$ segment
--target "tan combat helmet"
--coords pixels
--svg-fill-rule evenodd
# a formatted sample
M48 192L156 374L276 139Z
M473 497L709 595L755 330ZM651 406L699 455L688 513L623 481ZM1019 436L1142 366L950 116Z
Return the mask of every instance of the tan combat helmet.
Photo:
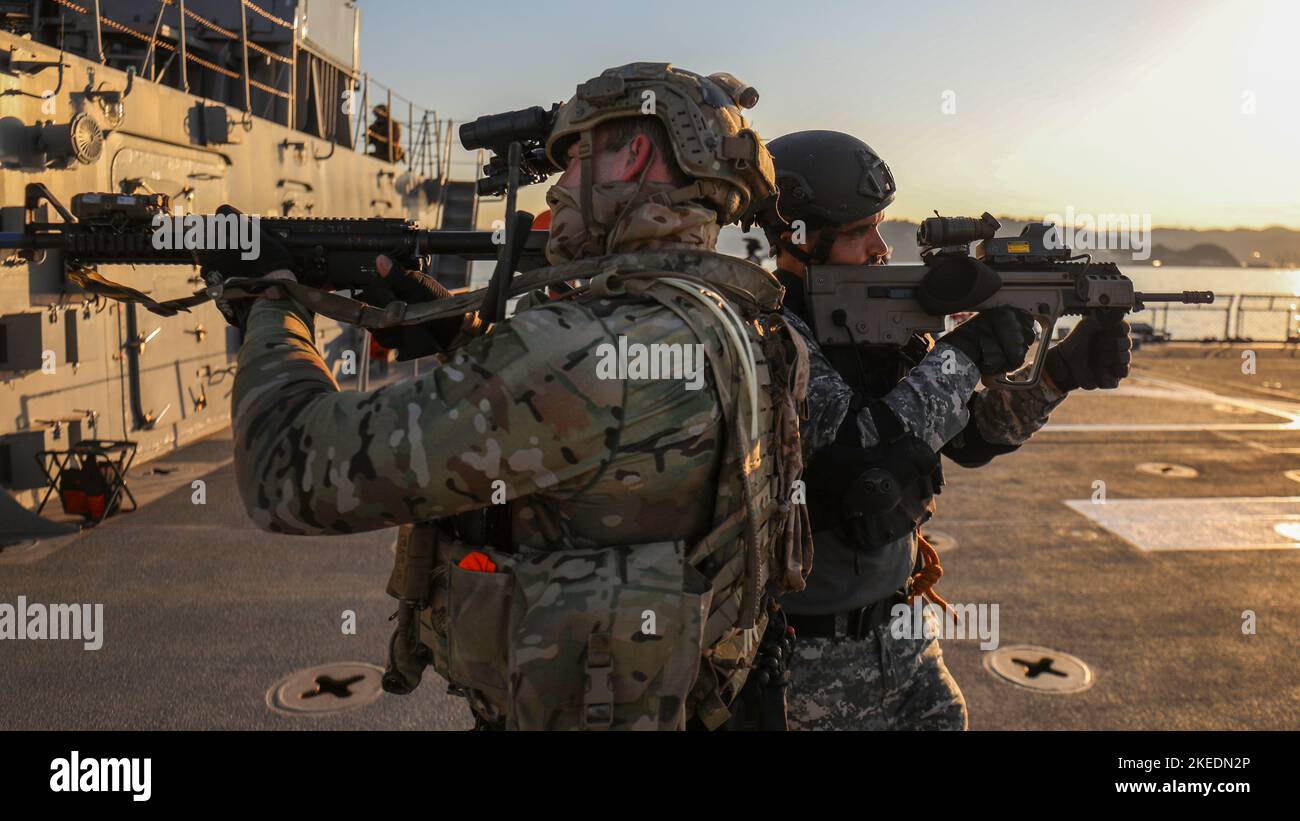
M757 104L759 93L728 73L716 73L706 77L663 63L640 62L609 69L578 86L576 95L560 108L546 146L547 158L561 168L566 167L568 144L577 137L583 165L582 206L584 222L594 231L591 208L593 130L598 124L624 117L655 116L664 124L672 144L677 165L694 182L658 197L665 205L701 199L717 210L719 224L738 222L746 225L776 217L776 187L773 159L741 112Z

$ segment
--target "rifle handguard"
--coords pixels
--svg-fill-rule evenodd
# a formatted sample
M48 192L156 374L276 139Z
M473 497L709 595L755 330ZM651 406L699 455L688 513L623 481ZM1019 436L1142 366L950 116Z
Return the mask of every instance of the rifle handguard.
M1002 286L1002 279L994 269L974 258L963 255L943 255L935 258L929 270L920 282L917 292L917 300L923 309L936 317L971 310L995 295Z

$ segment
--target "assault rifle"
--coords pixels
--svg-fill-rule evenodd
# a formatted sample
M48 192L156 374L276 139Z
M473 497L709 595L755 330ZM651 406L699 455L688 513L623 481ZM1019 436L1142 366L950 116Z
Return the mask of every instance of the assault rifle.
M31 259L50 251L62 254L69 279L86 290L115 299L134 302L167 317L213 298L211 288L180 299L158 302L140 292L103 278L91 269L97 264L154 265L197 265L196 251L183 241L159 243L159 227L172 217L169 197L159 194L84 193L74 196L69 210L41 182L27 185L22 231L0 232L0 249L12 249ZM261 229L268 230L294 255L294 272L301 284L323 290L362 289L377 282L375 255L385 254L407 269L424 269L430 256L444 254L475 260L499 259L504 248L500 236L488 231L451 231L423 229L417 222L399 218L343 218L259 217ZM511 269L531 267L541 260L547 233L532 230L512 252ZM216 225L219 238L228 244L239 229L231 215L201 215L196 224ZM45 204L62 219L49 222L42 213Z
M1039 383L1053 329L1062 316L1114 315L1142 311L1148 303L1212 304L1213 292L1140 293L1115 264L1093 262L1088 254L1076 256L1061 243L1049 242L1050 224L1028 224L1018 237L995 237L1001 224L987 212L981 218L935 217L923 220L916 239L922 250L923 265L813 266L808 270L806 290L819 345L905 344L913 334L943 332L947 314L979 311L1006 305L1031 312L1043 331L1033 364L1024 379L996 376L991 382L1005 388L1028 389ZM969 245L978 241L973 257Z

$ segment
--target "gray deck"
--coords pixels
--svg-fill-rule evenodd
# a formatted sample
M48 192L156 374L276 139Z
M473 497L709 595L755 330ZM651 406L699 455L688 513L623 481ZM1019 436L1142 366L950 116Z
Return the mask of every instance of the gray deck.
M1258 346L1258 373L1242 376L1238 349L1170 346L1142 350L1133 377L1120 392L1073 396L1029 446L976 472L947 464L948 483L932 528L956 539L957 547L944 550L942 594L953 603L998 603L1001 645L1036 644L1073 654L1091 666L1096 684L1078 695L1047 695L1007 685L984 670L977 639L944 642L949 665L968 698L973 729L1300 729L1300 552L1300 481L1285 474L1300 468L1300 362L1293 351ZM88 653L75 641L0 642L0 729L139 729L464 728L468 714L431 673L413 696L389 696L356 711L322 716L286 717L267 708L266 690L300 668L336 661L383 662L394 604L383 592L391 559L392 531L337 538L290 538L258 532L245 519L234 489L227 432L139 469L174 469L131 482L144 507L80 535L0 552L0 601L103 602L107 632L103 649ZM1259 549L1144 550L1141 546L1218 545L1238 534ZM1196 478L1171 478L1136 470L1145 461L1194 467ZM192 505L189 482L200 475L207 480L207 506ZM357 611L357 636L341 634L341 613ZM1099 479L1113 508L1088 508ZM1257 613L1258 635L1242 635L1244 610ZM1133 500L1206 499L1205 507L1171 504ZM1160 524L1131 541L1149 514ZM1212 499L1269 499L1263 503L1216 502Z

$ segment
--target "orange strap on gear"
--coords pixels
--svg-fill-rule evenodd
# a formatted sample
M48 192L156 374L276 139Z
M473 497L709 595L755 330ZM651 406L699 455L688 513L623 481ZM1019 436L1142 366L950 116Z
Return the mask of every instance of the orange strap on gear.
M466 570L491 573L496 571L497 567L493 561L484 553L477 551L473 551L466 555L458 564L459 567Z
M918 529L918 548L923 561L923 568L911 577L913 594L911 598L926 597L952 615L960 623L960 617L956 610L933 589L944 574L937 551Z

